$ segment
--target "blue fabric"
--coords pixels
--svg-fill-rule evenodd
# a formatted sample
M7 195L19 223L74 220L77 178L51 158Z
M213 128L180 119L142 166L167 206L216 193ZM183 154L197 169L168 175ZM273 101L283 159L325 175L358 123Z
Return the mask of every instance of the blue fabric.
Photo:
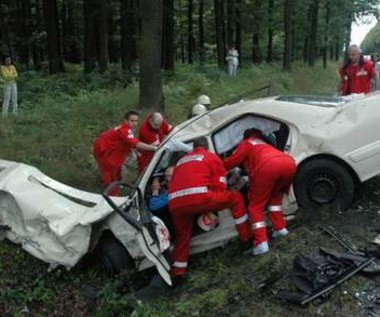
M148 206L150 210L151 211L153 212L158 210L168 205L168 193L161 193L160 195L156 196L152 196L150 197Z

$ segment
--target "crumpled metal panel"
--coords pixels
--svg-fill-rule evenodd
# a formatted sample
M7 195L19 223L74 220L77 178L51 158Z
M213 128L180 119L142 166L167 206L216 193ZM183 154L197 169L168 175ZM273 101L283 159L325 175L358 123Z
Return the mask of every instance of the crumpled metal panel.
M38 258L48 263L53 267L61 265L71 269L89 249L92 229L92 224L105 218L113 212L101 195L79 190L53 180L35 168L21 163L0 160L0 225L6 226L5 237L13 242L21 245L23 249ZM118 204L124 202L126 198L114 197Z

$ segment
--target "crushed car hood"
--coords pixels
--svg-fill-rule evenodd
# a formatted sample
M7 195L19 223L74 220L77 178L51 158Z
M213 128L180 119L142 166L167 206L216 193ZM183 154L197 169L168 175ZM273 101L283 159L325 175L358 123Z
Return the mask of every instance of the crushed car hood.
M74 266L89 249L92 229L92 224L103 219L113 212L101 195L79 190L53 180L34 167L19 163L0 160L0 224L5 231L2 236L17 244L21 244L22 248L34 256L48 263L53 267L62 265L68 268ZM116 203L121 204L128 198L114 197Z

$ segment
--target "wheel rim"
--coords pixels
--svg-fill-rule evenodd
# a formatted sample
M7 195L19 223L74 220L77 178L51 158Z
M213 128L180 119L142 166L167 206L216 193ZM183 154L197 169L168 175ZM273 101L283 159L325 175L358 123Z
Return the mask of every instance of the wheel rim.
M311 199L315 202L319 204L327 204L332 202L337 196L339 187L336 179L330 175L324 174L319 174L314 176L314 177L308 186L308 194Z

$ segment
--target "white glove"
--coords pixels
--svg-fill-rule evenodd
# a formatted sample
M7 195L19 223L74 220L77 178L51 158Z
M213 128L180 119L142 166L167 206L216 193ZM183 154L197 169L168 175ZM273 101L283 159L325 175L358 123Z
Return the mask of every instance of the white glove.
M173 139L171 139L163 145L163 148L168 151L170 152L181 151L188 152L192 151L193 147L177 140Z

